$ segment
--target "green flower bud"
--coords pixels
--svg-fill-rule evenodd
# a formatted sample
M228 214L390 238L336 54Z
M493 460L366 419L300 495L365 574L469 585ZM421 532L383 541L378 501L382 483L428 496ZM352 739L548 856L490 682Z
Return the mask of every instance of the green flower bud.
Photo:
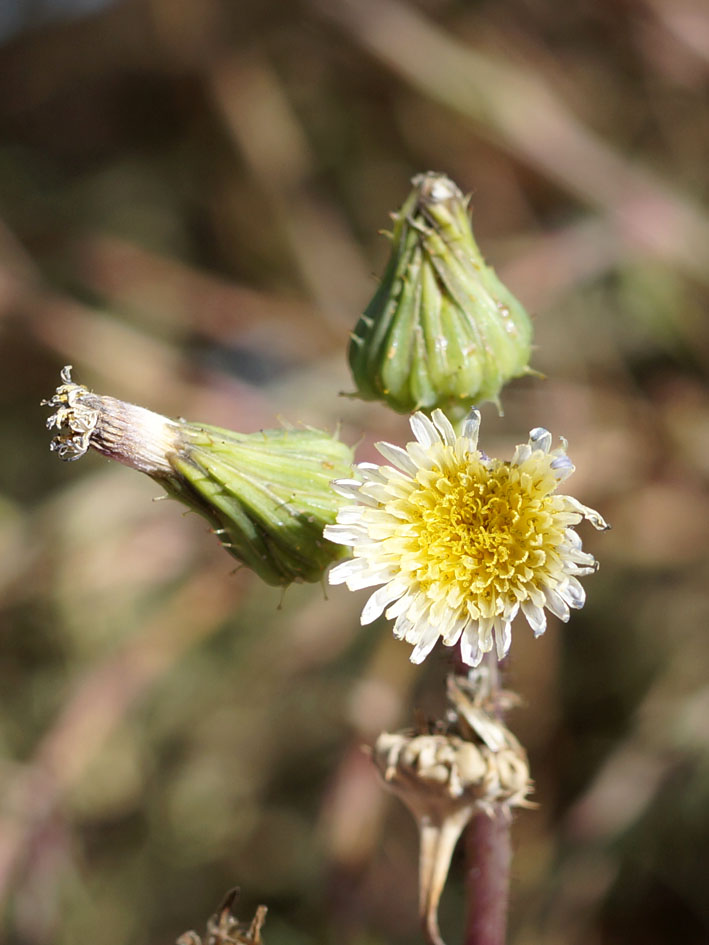
M271 585L286 585L294 581L319 581L326 567L346 550L322 537L325 524L332 524L343 501L329 486L332 479L351 476L352 449L328 433L309 428L273 430L246 435L207 425L172 420L133 404L95 394L72 382L69 365L62 370L62 384L45 404L56 409L46 424L58 431L50 446L64 460L77 460L90 448L148 475L164 487L167 493L208 519L226 550Z
M488 400L499 404L500 389L512 378L528 372L532 330L528 314L483 259L474 238L469 217L469 202L449 178L431 172L412 178L413 190L394 218L391 255L380 286L354 329L349 349L349 361L360 398L382 400L399 413L438 407L453 416L462 416L473 405Z

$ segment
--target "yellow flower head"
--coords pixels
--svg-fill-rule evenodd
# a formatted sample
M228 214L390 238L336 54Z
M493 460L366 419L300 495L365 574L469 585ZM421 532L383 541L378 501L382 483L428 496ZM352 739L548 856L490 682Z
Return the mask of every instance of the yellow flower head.
M431 420L419 411L409 419L416 440L403 449L390 443L377 443L377 449L392 465L358 464L356 479L338 480L333 485L340 495L357 503L340 509L336 524L325 527L328 540L352 546L353 557L330 570L330 584L345 583L350 590L381 585L369 598L360 617L364 626L386 612L386 618L395 619L394 636L415 645L410 659L417 664L426 657L440 637L447 647L460 643L463 662L474 667L495 645L500 660L510 647L512 622L520 608L536 636L546 629L545 608L566 622L572 608L582 608L586 595L577 577L596 571L594 556L584 552L574 526L586 518L599 530L609 527L598 513L569 496L557 494L557 486L575 470L566 453L566 441L553 451L551 434L543 428L532 429L528 443L517 446L510 462L489 458L477 448L480 413L473 408L458 436L442 410L434 410Z

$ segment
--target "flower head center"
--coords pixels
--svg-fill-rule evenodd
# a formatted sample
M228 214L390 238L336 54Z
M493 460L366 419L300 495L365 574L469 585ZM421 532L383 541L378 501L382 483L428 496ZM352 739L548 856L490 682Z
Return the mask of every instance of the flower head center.
M443 469L419 470L416 486L409 497L410 509L409 551L417 562L417 577L422 587L447 585L469 593L470 587L504 596L528 583L545 566L562 538L564 527L555 515L554 478L549 474L548 461L529 471L500 461L487 461L470 455L466 460Z

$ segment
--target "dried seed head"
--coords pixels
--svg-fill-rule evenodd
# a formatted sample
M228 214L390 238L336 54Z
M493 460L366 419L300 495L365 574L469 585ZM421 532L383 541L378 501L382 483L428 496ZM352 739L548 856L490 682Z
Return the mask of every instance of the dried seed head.
M399 795L417 817L425 809L430 816L433 809L440 818L446 809L452 809L462 804L488 811L496 804L508 806L529 806L526 800L531 784L525 753L514 738L498 750L493 750L483 743L474 743L452 734L432 734L382 733L375 744L373 758L388 787Z
M375 744L372 757L388 788L400 796L417 818L424 817L440 821L460 807L489 811L498 804L506 808L532 806L526 799L532 788L526 753L517 739L495 712L496 708L491 699L487 666L474 672L472 681L453 676L449 676L447 691L451 707L445 723L430 732L418 733L407 731L380 734ZM503 691L495 694L497 699L509 703L513 695Z
M526 799L532 787L524 748L495 714L494 696L508 702L510 694L500 693L491 685L484 666L470 682L460 677L449 679L448 693L451 709L446 724L433 726L430 732L381 733L375 744L372 757L388 788L406 804L417 822L420 840L419 877L419 912L427 939L433 945L443 945L438 926L437 909L455 847L464 828L474 816L510 816L511 808L532 806Z

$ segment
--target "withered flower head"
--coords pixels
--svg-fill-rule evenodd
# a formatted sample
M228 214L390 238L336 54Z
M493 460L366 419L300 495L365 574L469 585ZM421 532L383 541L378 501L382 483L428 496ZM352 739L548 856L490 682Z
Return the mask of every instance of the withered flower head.
M461 677L449 677L448 691L451 707L446 724L431 726L428 731L381 733L373 749L373 760L387 787L405 803L416 820L420 843L419 872L419 913L428 941L434 945L443 945L438 926L437 909L455 847L464 828L474 816L511 818L511 808L533 806L527 799L532 787L526 754L520 743L495 713L493 702L486 699L485 682L487 671L486 667L477 671L478 679L473 686ZM512 695L504 692L501 697L506 700Z

